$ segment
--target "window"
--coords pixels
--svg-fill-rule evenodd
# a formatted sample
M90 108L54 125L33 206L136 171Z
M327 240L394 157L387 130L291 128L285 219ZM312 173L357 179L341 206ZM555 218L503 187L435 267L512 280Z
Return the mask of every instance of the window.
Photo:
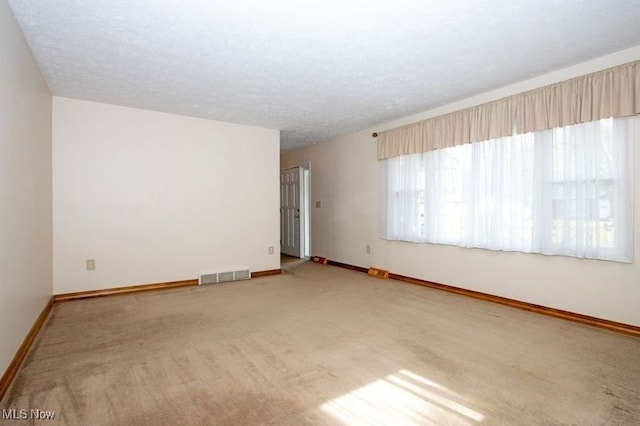
M421 153L390 158L383 161L383 211L382 236L387 239L446 244L501 250L530 252L631 262L633 258L633 238L630 148L635 117L603 120L548 130L512 136Z

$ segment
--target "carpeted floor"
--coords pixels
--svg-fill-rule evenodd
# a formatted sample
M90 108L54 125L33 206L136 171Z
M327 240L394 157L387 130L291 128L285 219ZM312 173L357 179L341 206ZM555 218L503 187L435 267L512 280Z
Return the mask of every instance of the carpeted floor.
M303 258L299 258L291 256L285 254L281 254L281 262L282 268L289 268L296 267L300 264L306 262L307 260Z
M203 424L241 425L246 424L510 424L574 424L585 425L640 424L640 339L422 287L371 278L364 274L306 262L285 270L284 275L254 279L250 281L69 302L56 305L51 317L0 408L54 410L57 420L40 424L114 425ZM35 423L29 420L13 422L20 425Z

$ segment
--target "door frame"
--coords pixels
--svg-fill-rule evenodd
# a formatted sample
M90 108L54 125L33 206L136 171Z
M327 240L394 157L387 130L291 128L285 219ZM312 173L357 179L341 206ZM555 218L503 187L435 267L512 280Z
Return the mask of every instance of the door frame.
M311 162L305 164L292 166L280 170L280 172L293 169L299 169L300 173L300 180L299 184L300 198L299 202L300 206L299 234L300 236L300 254L302 259L310 259L311 243ZM281 210L280 225L282 228L282 212ZM282 198L279 203L282 205ZM282 248L282 240L281 245Z
M302 258L306 259L310 259L311 255L310 253L311 247L311 163L309 162L306 164L301 166L303 181L301 185L301 234L300 232L301 238Z

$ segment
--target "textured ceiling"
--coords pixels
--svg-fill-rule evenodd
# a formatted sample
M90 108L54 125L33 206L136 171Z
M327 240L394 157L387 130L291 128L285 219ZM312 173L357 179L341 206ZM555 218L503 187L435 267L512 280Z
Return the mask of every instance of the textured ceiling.
M282 149L307 145L418 112L589 59L640 44L640 0L445 0L310 0L220 0L9 0L50 88L57 95L278 129L282 129Z

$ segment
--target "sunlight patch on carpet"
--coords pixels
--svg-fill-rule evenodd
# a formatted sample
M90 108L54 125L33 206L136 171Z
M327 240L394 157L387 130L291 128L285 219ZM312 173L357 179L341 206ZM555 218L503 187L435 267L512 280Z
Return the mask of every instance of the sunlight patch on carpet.
M344 423L349 425L366 424L423 424L427 423L471 425L483 421L484 415L463 404L460 395L433 381L407 370L400 370L395 373L370 383L355 390L325 403L320 406L323 411Z

